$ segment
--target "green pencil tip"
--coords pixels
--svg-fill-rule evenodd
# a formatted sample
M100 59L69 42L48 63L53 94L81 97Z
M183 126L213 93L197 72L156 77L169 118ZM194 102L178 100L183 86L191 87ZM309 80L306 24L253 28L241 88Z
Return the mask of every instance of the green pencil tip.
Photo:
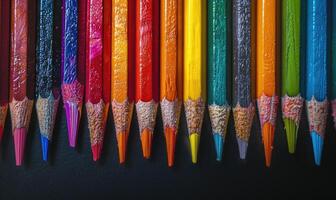
M296 145L297 139L298 128L296 124L293 120L289 119L284 119L285 130L287 138L288 145L288 149L290 154L294 154L296 149Z

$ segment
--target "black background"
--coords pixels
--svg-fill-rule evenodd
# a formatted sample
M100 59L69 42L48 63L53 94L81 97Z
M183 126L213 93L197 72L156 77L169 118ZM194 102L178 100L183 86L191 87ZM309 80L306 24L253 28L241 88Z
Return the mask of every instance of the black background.
M119 165L115 133L110 112L102 158L98 163L92 161L85 108L79 133L78 147L74 150L68 146L64 109L59 109L54 138L51 148L50 163L42 162L39 134L36 118L36 113L34 112L26 147L25 164L21 167L15 167L13 141L10 131L10 120L7 120L7 124L3 142L1 146L0 173L0 199L96 199L118 197L115 199L144 198L159 198L204 199L208 197L213 197L212 199L232 197L291 197L335 195L336 161L336 139L330 115L328 125L321 168L314 165L312 146L305 115L303 115L298 141L296 155L288 155L286 139L279 116L278 120L271 168L266 168L264 164L264 155L259 126L259 121L255 119L246 161L240 161L238 153L238 149L234 134L232 117L230 120L228 133L222 162L216 162L215 154L208 116L206 112L199 152L199 162L196 166L191 163L187 138L185 116L182 115L176 150L176 162L173 168L167 168L164 138L162 128L161 114L159 113L154 137L152 158L148 161L142 158L136 115L134 115L129 139L127 161L126 165Z

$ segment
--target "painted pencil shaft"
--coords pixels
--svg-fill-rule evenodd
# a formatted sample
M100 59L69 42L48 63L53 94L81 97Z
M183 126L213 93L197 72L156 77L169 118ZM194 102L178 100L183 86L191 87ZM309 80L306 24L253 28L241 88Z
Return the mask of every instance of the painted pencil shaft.
M303 99L300 95L300 34L301 0L283 0L282 3L282 109L283 117L287 138L288 145L288 149L290 153L294 153L295 151L298 130L303 103Z
M135 5L131 1L125 0L114 0L112 4L112 81L112 107L118 145L119 155L119 162L124 164L126 157L126 152L130 126L134 104L134 85L133 81L134 69L133 57L134 55L134 36L133 34Z
M274 131L276 120L278 100L276 92L276 23L276 9L277 1L273 0L258 0L257 3L257 86L258 108L264 146L266 162L266 166L270 167L274 136Z
M18 166L22 165L24 154L26 137L28 131L33 104L34 92L34 71L35 37L35 12L36 6L35 2L29 4L27 0L11 0L11 32L10 65L10 108L12 123L12 128L14 139L16 165Z
M96 161L100 158L104 139L105 128L110 100L110 88L105 86L104 83L108 86L110 85L110 76L104 76L103 73L108 73L110 67L103 64L103 27L104 29L103 18L104 14L103 9L103 0L87 0L86 39L86 88L85 98L88 121L88 125L90 133L90 138L93 160ZM106 69L102 68L105 66Z
M148 159L151 153L151 145L155 123L157 108L157 104L159 100L159 12L160 6L159 1L151 0L136 0L136 57L136 93L135 100L141 139L144 157Z
M48 157L48 147L51 140L56 117L60 94L60 83L59 85L60 77L60 66L54 63L54 49L53 44L55 44L53 31L54 27L54 0L39 0L39 15L37 41L37 48L36 55L37 53L36 74L36 109L38 118L41 137L42 154L43 160L47 161Z
M309 124L309 129L311 136L314 150L315 164L320 165L322 153L328 111L327 90L327 45L327 38L328 32L327 30L328 0L308 0L307 5L307 72L307 77L306 84L307 82L306 94L307 112Z
M10 1L1 1L0 6L0 43L2 46L0 49L0 72L1 76L0 83L0 142L1 142L3 134L8 107L9 95L9 90L8 92L9 84L9 57L10 41L9 43L10 37Z
M213 1L208 1L208 67L208 95L209 113L212 126L214 142L216 151L216 157L218 161L221 161L222 157L223 148L226 132L230 111L230 107L228 103L228 99L227 95L228 91L227 82L227 73L229 69L229 52L228 48L229 38L228 34L229 22L229 8L230 4L228 0L215 0Z
M182 33L183 19L182 14L183 4L182 0L161 0L161 37L160 50L161 54L160 87L161 85L160 93L160 97L165 136L166 142L167 152L168 166L173 166L174 162L174 154L175 150L176 136L178 129L181 108L183 84L182 80L183 60L183 50L182 45L183 31Z
M332 114L334 121L334 126L336 130L336 1L332 1L332 39L331 37L332 43L332 51L331 49L332 55L332 75L331 84L332 90L331 88L332 93L331 94Z
M252 4L251 0L234 0L233 3L233 81L234 79L233 87L234 91L233 100L233 105L236 105L233 109L237 143L239 148L240 158L245 159L247 150L249 137L255 111L254 105L252 101L252 81L251 76L253 76L251 71L252 65L251 61L252 51L251 34L252 36Z
M184 103L187 121L191 150L192 160L193 164L197 162L197 155L201 132L206 98L206 31L206 16L207 18L206 9L207 11L206 1L200 0L186 0L184 3L184 70L184 85L183 87Z
M70 147L75 147L77 142L77 133L81 116L84 88L83 84L84 80L85 46L85 31L86 14L85 16L86 8L86 1L68 0L63 0L62 22L62 93L67 122L69 142ZM82 45L79 50L78 44ZM84 41L79 39L84 38Z

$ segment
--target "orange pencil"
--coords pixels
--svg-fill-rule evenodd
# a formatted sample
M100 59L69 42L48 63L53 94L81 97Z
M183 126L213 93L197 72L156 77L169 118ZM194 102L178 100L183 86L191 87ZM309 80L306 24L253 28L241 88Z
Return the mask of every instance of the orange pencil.
M111 89L112 93L111 103L112 107L118 145L120 163L125 163L126 149L132 115L134 105L134 55L134 18L135 6L132 1L124 0L113 0L112 5L112 69L111 73L112 85Z
M182 100L183 82L183 41L183 13L182 15L183 4L183 0L161 0L161 31L160 56L161 60L160 71L161 72L160 79L160 102L165 135L166 140L168 164L170 167L173 166L174 160L175 144L179 121Z
M260 122L262 131L262 135L264 146L266 162L266 166L270 168L273 144L278 102L279 102L276 92L276 21L276 10L277 0L258 0L257 3L257 98Z

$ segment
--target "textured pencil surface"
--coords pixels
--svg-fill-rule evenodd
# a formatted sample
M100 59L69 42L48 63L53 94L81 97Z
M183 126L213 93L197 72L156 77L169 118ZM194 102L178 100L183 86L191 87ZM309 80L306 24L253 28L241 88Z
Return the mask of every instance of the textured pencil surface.
M263 0L258 0L257 3L257 87L258 107L260 122L262 130L262 137L265 151L266 165L269 167L271 163L271 155L273 146L274 134L274 128L276 120L278 98L276 95L276 23L276 9L277 1Z
M307 5L307 72L306 83L307 87L306 89L307 111L309 125L309 129L311 134L313 145L315 160L316 165L320 165L321 160L326 123L328 111L327 94L327 58L327 37L328 33L327 28L328 2L330 1L324 0L319 1L315 0L308 0Z
M68 0L63 0L62 21L62 71L62 94L66 113L68 132L69 140L69 144L72 148L76 146L78 128L81 115L84 88L83 84L85 79L84 75L85 63L85 54L86 12L86 1Z
M127 140L128 142L129 130L133 111L134 97L134 48L134 41L135 5L127 0L114 0L112 4L112 72L111 70L112 84L111 92L112 100L112 107L117 136L119 155L119 159L120 163L124 163L126 158Z
M161 86L160 93L161 106L167 149L168 165L172 167L174 160L175 142L177 133L181 107L183 86L182 77L183 79L183 51L182 44L183 46L182 17L183 2L180 0L163 0L161 3L161 36L160 51L161 55L160 86Z
M188 127L189 136L191 148L192 160L193 164L197 162L197 155L203 119L204 107L206 96L206 31L206 9L207 11L206 1L198 0L186 0L184 3L184 81L183 91L184 97L184 103Z
M85 98L88 121L88 125L90 133L90 138L93 160L97 161L100 157L104 140L105 128L110 100L110 74L109 72L111 68L103 64L103 49L104 23L103 18L104 14L103 7L103 0L87 0L86 21L86 54L86 89Z
M221 160L228 119L229 118L230 108L228 104L228 86L227 75L229 71L229 39L228 41L229 35L228 31L229 25L229 1L225 0L216 0L214 1L208 1L208 96L209 112L212 125L214 141L217 155L217 160Z
M151 152L151 143L153 135L153 131L155 124L157 105L159 98L159 10L160 6L159 1L151 0L136 0L136 32L135 59L136 61L135 66L136 77L135 81L136 89L136 93L135 97L138 120L142 144L144 157L149 159Z
M252 18L254 13L252 13L253 9L251 0L234 0L233 3L233 90L233 112L235 124L236 136L238 144L240 156L241 159L245 159L247 150L249 137L254 115L254 111L255 109L252 100L252 75L252 67L254 67L254 63L252 63L252 51L254 51L251 40L253 31L252 28L253 23Z
M10 32L10 1L1 1L0 6L0 43L2 46L0 49L0 72L1 76L0 83L0 141L1 141L4 129L5 122L7 114L9 97L9 90L8 92L9 86L9 66Z
M55 56L58 52L54 46L56 44L54 30L54 11L61 8L59 7L54 8L54 1L50 0L39 0L39 14L37 42L37 47L36 56L37 60L36 67L36 107L40 130L41 136L42 151L44 160L47 160L48 150L48 144L51 139L57 111L60 93L60 66L58 61L55 62L54 59L59 59L59 56ZM57 52L53 53L55 49Z
M11 24L10 73L10 107L14 140L16 163L16 165L21 165L23 160L25 146L25 142L30 120L33 103L34 93L34 82L33 84L35 68L35 29L36 27L35 20L36 2L28 3L28 0L11 0Z
M334 119L334 126L336 129L336 2L334 1L332 1L332 39L331 37L332 43L331 49L332 55L331 54L332 58L332 69L331 90L331 96L332 102L331 100L332 106L332 115Z

